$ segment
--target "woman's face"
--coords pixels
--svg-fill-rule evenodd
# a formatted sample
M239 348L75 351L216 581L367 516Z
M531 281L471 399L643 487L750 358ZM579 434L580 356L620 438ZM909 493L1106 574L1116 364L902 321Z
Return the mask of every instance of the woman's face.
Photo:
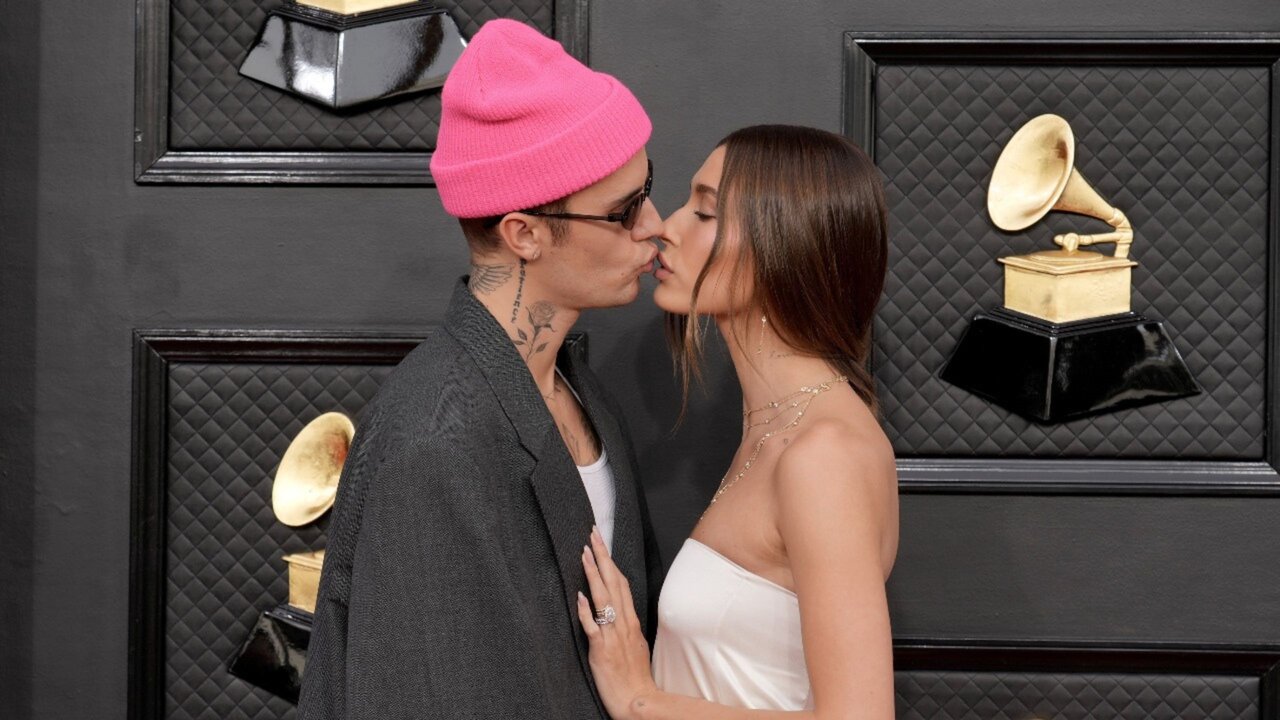
M654 301L664 311L679 314L689 314L694 283L709 259L721 218L716 218L717 196L725 155L725 147L718 147L712 152L692 179L690 195L686 203L671 214L664 222L662 236L665 246L659 254L661 266L655 273L659 283L654 292ZM698 314L721 315L732 313L742 301L735 301L730 291L728 279L736 256L737 240L733 232L727 232L722 248L699 293ZM740 298L747 288L738 288Z

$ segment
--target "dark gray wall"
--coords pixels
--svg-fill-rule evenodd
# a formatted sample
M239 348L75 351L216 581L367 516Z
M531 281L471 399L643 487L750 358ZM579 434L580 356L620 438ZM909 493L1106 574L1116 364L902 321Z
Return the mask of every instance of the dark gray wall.
M0 574L0 706L11 719L125 716L130 474L130 332L137 327L236 327L424 330L439 321L452 281L465 267L464 245L431 188L139 187L132 182L134 8L131 3L6 2L1 5L0 125L5 145L0 163L0 369ZM895 630L904 637L1057 638L1280 643L1279 500L1265 499L1032 498L912 495L902 501L902 555L891 585ZM592 7L591 62L630 84L654 117L655 201L664 212L681 202L688 179L717 138L739 125L782 120L839 130L842 31L917 30L1280 31L1280 6L1272 0L1077 2L898 0L785 3L752 0L601 2ZM585 317L594 363L631 411L650 501L669 559L698 514L732 448L736 394L721 368L683 430L668 435L677 402L653 306L645 303Z
M38 60L32 39L39 36L39 8L34 4L5 2L0 7L5 22L0 22L0 97L5 97L0 114L0 258L0 549L0 669L0 708L17 708L23 718L32 696L32 612L35 476L36 318L37 183L40 154L37 140L39 87Z

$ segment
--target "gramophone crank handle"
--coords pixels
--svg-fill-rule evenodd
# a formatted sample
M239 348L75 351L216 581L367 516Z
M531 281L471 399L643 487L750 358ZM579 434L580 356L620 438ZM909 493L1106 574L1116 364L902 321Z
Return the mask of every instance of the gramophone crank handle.
M1107 222L1116 228L1113 232L1085 235L1070 233L1055 236L1054 242L1069 252L1074 252L1078 247L1106 243L1116 243L1115 258L1127 258L1133 238L1133 231L1126 216L1119 209L1114 209L1114 214Z
M1115 257L1127 259L1133 236L1132 230L1127 229L1106 233L1087 235L1081 235L1074 233L1070 233L1054 236L1054 242L1069 252L1073 252L1081 246L1108 243L1116 243Z

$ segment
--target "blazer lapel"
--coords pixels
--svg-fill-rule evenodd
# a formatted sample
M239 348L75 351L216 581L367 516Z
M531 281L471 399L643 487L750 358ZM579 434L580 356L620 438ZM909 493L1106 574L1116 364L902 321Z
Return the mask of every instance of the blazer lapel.
M592 424L609 456L609 462L615 484L615 512L612 548L612 559L628 580L635 605L643 629L647 634L647 589L643 534L638 497L640 490L637 483L631 445L618 419L607 409L602 390L588 373L580 371L583 359L567 347L561 354L558 364L577 393Z
M577 595L579 591L590 596L582 563L583 548L587 545L594 520L589 499L574 465L553 422L549 421L542 456L537 463L530 481L550 537L564 589L565 608L575 629L574 636L580 662L584 673L594 687L589 662L589 650L585 634L578 628Z
M535 461L530 482L549 535L564 590L565 606L563 610L572 626L580 664L594 692L595 684L590 670L586 637L579 627L576 605L578 591L587 592L587 585L581 559L583 548L588 542L594 519L589 499L572 459L526 365L509 338L487 309L472 296L463 279L456 287L446 317L445 328L467 349L491 387L518 435L520 443Z

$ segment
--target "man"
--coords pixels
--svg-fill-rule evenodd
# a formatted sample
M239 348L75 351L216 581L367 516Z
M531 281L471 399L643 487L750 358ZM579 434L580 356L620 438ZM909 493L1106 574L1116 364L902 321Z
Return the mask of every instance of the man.
M457 285L443 325L403 361L365 411L339 486L299 708L300 720L363 718L596 718L605 716L589 672L586 642L575 617L577 592L587 590L581 555L595 525L632 583L634 600L652 637L661 569L622 416L587 367L561 344L583 308L623 305L635 299L656 252L649 239L659 233L660 220L648 197L652 171L645 150L651 122L632 94L613 77L591 71L567 55L557 43L516 22L495 19L481 28L455 66L443 90L442 119L432 169L445 210L458 218L471 249L472 273ZM609 609L597 608L598 623L612 620Z

